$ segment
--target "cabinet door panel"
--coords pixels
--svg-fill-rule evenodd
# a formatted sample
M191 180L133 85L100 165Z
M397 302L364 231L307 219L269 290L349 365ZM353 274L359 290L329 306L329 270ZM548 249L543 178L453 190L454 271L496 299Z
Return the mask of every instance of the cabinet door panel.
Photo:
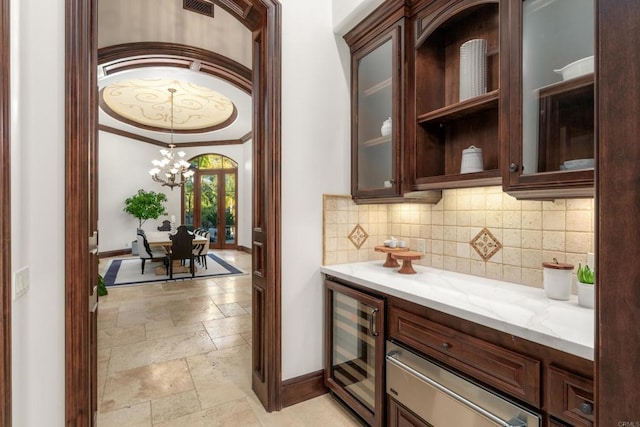
M503 34L503 48L510 51L509 73L505 73L504 81L510 88L505 116L508 136L503 138L508 145L508 152L503 167L508 178L507 189L516 197L531 198L535 196L576 197L592 196L595 147L594 80L594 2L590 0L572 0L544 3L534 0L507 1L512 34Z

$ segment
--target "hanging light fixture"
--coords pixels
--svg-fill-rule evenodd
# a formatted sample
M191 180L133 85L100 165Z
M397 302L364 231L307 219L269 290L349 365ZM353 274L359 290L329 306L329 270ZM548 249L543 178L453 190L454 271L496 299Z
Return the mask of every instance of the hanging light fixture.
M183 186L187 179L194 175L194 171L190 168L191 164L183 159L186 153L183 151L175 152L174 135L174 94L177 90L173 88L169 88L170 95L171 113L170 120L171 128L169 149L163 149L159 151L162 155L162 160L151 160L154 167L149 172L155 182L159 182L164 186L168 186L172 191L174 187Z

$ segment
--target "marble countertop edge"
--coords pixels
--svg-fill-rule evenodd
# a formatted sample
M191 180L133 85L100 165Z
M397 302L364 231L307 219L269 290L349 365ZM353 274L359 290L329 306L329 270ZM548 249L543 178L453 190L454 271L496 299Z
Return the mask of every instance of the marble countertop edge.
M321 273L352 282L364 287L418 304L439 311L589 360L594 360L594 310L578 306L575 295L568 301L549 300L542 289L428 267L416 266L417 275L400 275L393 269L385 269L378 260L358 263L321 266Z

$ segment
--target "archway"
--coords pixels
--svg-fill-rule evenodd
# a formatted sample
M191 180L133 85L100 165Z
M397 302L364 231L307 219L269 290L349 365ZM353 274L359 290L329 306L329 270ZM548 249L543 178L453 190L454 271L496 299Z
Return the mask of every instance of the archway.
M95 347L95 303L96 252L92 252L95 239L97 203L96 198L96 173L97 95L96 91L97 65L96 33L97 29L97 0L66 0L66 7L66 119L66 197L65 231L67 236L65 273L66 291L66 421L67 425L86 426L94 425L95 387L92 382L96 372ZM281 381L280 226L280 88L281 26L280 5L277 0L212 0L233 14L253 32L253 106L255 119L253 133L254 150L253 257L253 365L253 390L268 411L279 410L281 406Z

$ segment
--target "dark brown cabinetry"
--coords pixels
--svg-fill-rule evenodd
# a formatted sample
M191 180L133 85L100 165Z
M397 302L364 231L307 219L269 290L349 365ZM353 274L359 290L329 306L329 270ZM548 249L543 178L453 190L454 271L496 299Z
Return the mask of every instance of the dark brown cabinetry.
M345 36L351 50L352 58L351 69L352 129L351 133L352 145L352 195L356 201L369 201L379 199L398 199L402 194L401 146L405 133L402 124L404 117L404 55L404 9L401 2L395 1L387 5ZM385 24L377 25L381 19Z
M388 398L388 427L432 427L412 412L404 407L393 398Z
M356 202L399 202L406 195L423 191L502 184L506 191L518 198L588 197L593 195L595 146L594 22L592 5L579 0L566 0L538 8L536 0L388 0L344 37L352 51L352 194ZM482 149L482 168L463 169L463 150L472 147ZM482 42L481 64L469 60L468 43ZM389 117L393 124L390 135L381 135L380 128Z
M382 426L384 421L384 348L385 338L384 329L385 307L384 300L332 281L326 279L326 328L327 334L325 364L325 385L337 396L371 426Z
M518 198L591 197L594 193L595 140L594 41L594 3L572 0L550 4L541 9L534 0L503 1L510 28L501 35L501 51L505 52L507 72L502 73L502 86L510 89L501 94L501 104L509 107L503 111L502 136L504 151L502 167L504 179L503 184L506 191Z
M500 184L499 105L500 82L499 21L499 6L497 1L451 1L445 2L436 2L417 13L413 26L414 62L410 76L414 89L409 95L415 109L415 116L409 126L415 129L415 141L406 145L412 148L408 170L412 172L410 189L417 190ZM472 73L473 69L463 66L461 59L461 46L467 42L482 40L485 48L481 54L485 62L485 69ZM462 152L471 146L482 148L483 172L461 173ZM463 81L471 78L483 82L482 87L470 94L462 89ZM464 76L470 74L483 74L483 76Z
M574 374L552 365L547 368L548 393L546 405L550 414L564 421L576 426L584 426L589 427L593 426L595 417L594 410L593 381L582 376Z

